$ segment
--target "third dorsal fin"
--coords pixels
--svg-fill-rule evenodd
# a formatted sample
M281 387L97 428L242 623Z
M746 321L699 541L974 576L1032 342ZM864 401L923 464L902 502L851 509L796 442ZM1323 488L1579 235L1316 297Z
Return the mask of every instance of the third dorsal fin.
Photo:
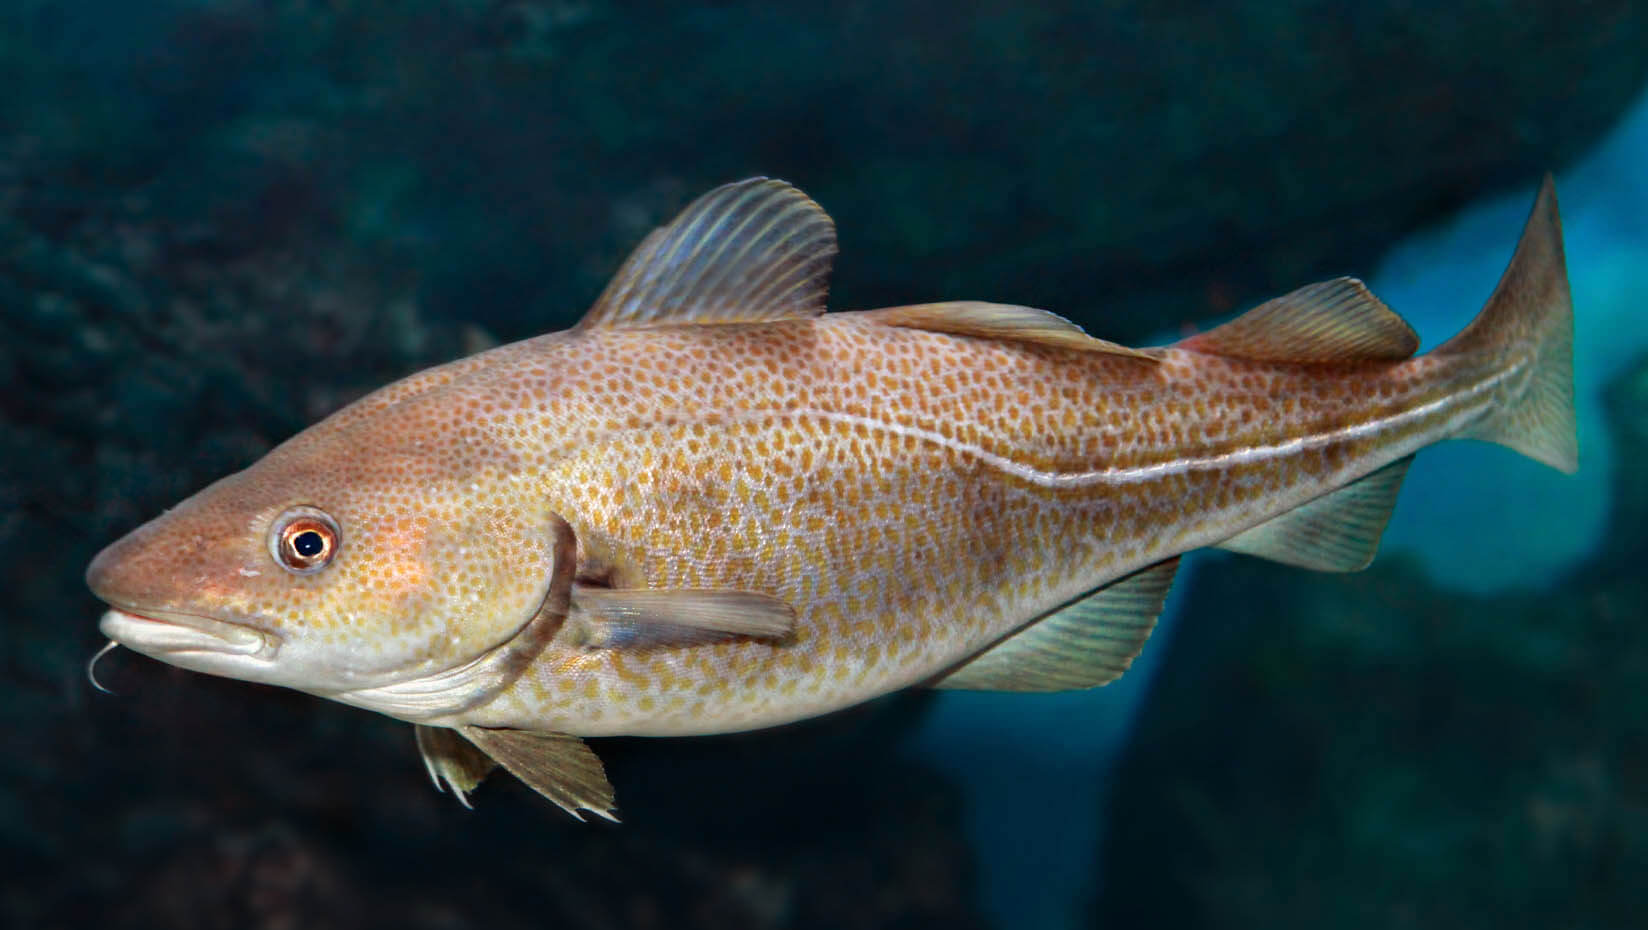
M824 312L830 271L837 249L833 222L819 206L799 190L783 182L764 178L753 178L716 188L690 204L669 224L654 231L631 254L577 328L586 329L673 323L728 323L811 317Z
M1419 342L1411 327L1369 291L1359 279L1344 277L1306 286L1269 301L1224 324L1176 343L1177 347L1194 351L1258 361L1319 363L1324 362L1396 361L1408 358L1417 350Z

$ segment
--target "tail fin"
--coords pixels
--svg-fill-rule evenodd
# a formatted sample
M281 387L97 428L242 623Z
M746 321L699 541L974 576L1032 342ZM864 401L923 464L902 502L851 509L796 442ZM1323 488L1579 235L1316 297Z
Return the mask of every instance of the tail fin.
M1461 435L1505 445L1531 458L1570 474L1577 469L1578 457L1573 384L1572 311L1553 179L1546 175L1512 259L1483 310L1466 329L1436 350L1438 354L1470 354L1492 359L1494 364L1512 364L1523 358L1531 367L1528 375L1492 413Z

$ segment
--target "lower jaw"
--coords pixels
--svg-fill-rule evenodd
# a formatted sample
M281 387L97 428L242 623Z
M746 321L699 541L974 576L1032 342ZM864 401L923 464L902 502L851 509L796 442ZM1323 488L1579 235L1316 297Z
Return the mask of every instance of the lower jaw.
M278 640L252 629L201 619L198 626L133 613L115 608L104 613L99 625L100 631L112 640L135 651L175 664L185 665L171 658L192 655L269 661L279 649Z

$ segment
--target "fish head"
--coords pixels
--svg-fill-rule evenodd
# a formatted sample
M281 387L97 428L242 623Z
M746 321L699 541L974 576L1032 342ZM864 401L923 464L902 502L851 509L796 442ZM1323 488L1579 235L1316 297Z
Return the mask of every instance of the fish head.
M540 612L558 565L555 520L513 467L480 443L445 442L391 423L387 428L300 435L246 470L224 478L109 546L91 561L87 584L109 607L99 627L113 641L154 658L195 671L285 686L394 713L398 705L380 706L348 695L449 676L508 643ZM423 710L444 704L432 685ZM459 674L451 687L475 686Z

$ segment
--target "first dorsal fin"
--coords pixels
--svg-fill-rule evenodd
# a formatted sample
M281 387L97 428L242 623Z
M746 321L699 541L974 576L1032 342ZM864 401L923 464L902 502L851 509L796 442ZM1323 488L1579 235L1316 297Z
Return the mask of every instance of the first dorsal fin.
M896 327L1110 354L1154 362L1158 359L1152 354L1089 336L1079 326L1051 312L1028 307L973 301L955 301L889 308L868 313L884 325Z
M1231 321L1177 343L1181 349L1258 361L1315 363L1369 361L1396 361L1408 358L1416 351L1420 342L1411 327L1369 291L1359 279L1343 277L1306 286L1262 304Z
M816 316L824 311L830 271L837 250L833 221L816 203L794 187L772 179L754 178L718 187L691 203L669 224L653 232L633 252L577 327L581 329L633 326L677 322L715 323L748 322Z

